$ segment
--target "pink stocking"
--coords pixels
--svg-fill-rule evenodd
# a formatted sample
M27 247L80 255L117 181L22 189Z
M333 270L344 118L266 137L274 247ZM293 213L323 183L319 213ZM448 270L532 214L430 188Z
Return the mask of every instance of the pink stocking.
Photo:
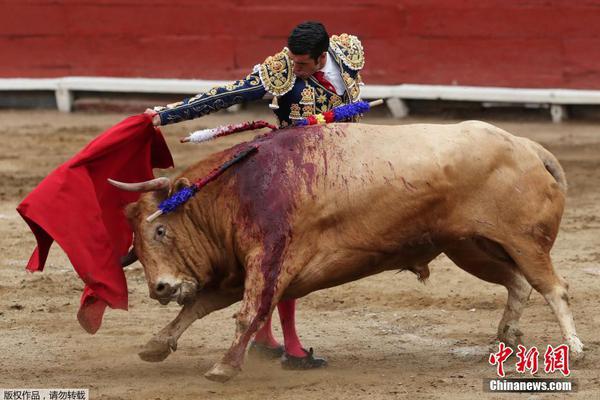
M269 317L262 328L262 329L257 332L254 338L255 342L259 343L271 348L275 348L281 346L274 337L272 332L271 321L271 317Z
M296 299L291 299L289 300L281 301L278 305L278 310L283 332L284 338L285 350L287 354L297 357L305 357L306 353L304 352L295 328L295 307Z

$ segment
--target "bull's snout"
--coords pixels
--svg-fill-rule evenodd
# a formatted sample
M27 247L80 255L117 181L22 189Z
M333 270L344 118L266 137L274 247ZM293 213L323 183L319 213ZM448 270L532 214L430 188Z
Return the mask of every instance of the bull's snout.
M168 298L170 300L172 296L175 292L179 286L179 284L172 285L167 282L157 282L155 285L154 290L154 294L155 294L157 299L166 299Z
M197 290L197 285L194 283L185 281L181 282L177 282L162 280L158 280L151 289L150 292L150 297L159 301L163 305L167 305L170 301L175 300L180 304L184 304Z

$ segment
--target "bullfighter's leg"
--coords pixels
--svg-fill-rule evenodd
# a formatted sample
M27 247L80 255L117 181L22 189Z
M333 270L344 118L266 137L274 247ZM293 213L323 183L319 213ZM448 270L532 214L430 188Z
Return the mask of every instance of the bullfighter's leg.
M297 357L305 357L306 355L296 331L295 322L295 312L296 300L294 299L282 300L278 305L278 310L280 318L284 339L285 354Z
M285 353L282 359L281 364L284 369L290 369L301 370L325 367L328 363L324 358L314 357L312 348L309 350L305 350L301 343L296 331L295 316L296 299L289 299L279 302L278 309L284 337L285 349Z
M260 330L256 334L249 347L248 356L254 356L265 359L273 359L280 358L284 352L284 348L274 337L272 329L272 315L271 315Z
M272 317L269 318L262 328L256 335L254 340L251 344L248 354L252 354L259 355L264 358L278 358L285 354L285 356L282 360L282 367L288 369L310 369L322 367L328 365L325 359L313 356L312 349L308 351L304 349L296 330L295 317L296 299L281 300L277 306L284 338L284 346L280 345L273 336L271 326Z
M296 331L295 324L295 309L296 299L289 299L287 300L282 300L277 306L278 311L284 338L284 346L281 346L279 342L274 338L272 330L272 314L267 320L263 326L257 333L253 341L250 346L249 354L256 353L264 357L275 358L281 357L284 353L297 357L304 357L306 354L303 349Z
M569 301L566 282L555 273L549 254L540 251L540 249L533 245L531 246L520 246L520 251L510 252L524 274L528 281L546 300L555 314L561 327L563 338L570 349L570 353L573 360L582 359L584 355L583 350L583 345L577 335L573 318L572 313L569 307Z
M498 339L516 349L517 345L522 343L522 333L519 328L519 321L531 292L532 288L522 274L518 271L517 267L512 260L501 247L493 242L483 238L473 238L459 241L445 250L446 255L460 268L487 282L499 284L505 286L508 292L508 297L503 316L498 327Z
M254 341L264 346L272 348L276 348L280 346L279 342L275 338L272 331L272 318L270 315L269 317L261 329L257 332L255 336Z
M212 312L226 307L234 303L240 299L240 295L212 292L202 293L201 291L192 302L184 305L178 316L165 327L151 338L150 340L138 354L141 359L145 361L154 362L162 361L168 357L172 351L177 350L177 342L179 338L193 322L204 317Z

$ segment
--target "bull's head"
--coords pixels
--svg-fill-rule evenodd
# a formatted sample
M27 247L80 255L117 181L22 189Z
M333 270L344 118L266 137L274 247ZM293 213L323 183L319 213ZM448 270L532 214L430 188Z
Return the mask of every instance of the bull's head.
M138 183L125 183L109 180L114 186L127 191L150 192L142 195L138 202L127 205L125 212L134 233L134 253L143 265L149 288L150 297L156 299L162 304L167 304L173 299L182 304L193 298L198 290L211 280L211 268L209 253L207 255L206 238L194 220L184 208L148 222L145 218L158 209L158 204L168 196L190 184L186 178L178 178L172 186L169 178L157 178L150 181ZM121 260L123 265L135 257L131 254Z

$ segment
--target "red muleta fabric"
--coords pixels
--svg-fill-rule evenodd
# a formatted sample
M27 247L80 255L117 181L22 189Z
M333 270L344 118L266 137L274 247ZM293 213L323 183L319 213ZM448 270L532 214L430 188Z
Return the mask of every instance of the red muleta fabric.
M93 334L99 329L106 306L127 310L128 301L126 280L119 259L127 253L132 241L132 233L123 211L124 206L139 199L139 193L125 192L114 187L107 182L108 177L125 182L145 181L154 178L152 168L167 168L173 166L172 156L160 131L153 126L149 116L142 114L128 118L101 134L72 158L53 171L22 201L17 210L27 223L35 236L37 245L26 267L30 271L42 271L52 242L56 241L66 253L74 268L85 284L78 315L79 322L86 331Z

